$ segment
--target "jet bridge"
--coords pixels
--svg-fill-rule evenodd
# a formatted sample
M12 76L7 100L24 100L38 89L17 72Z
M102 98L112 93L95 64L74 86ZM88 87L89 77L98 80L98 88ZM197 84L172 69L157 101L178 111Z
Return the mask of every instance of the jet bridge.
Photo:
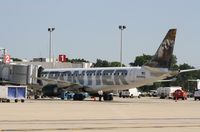
M39 72L37 72L42 70L42 67L37 65L32 65L16 64L0 64L0 79L2 82L3 83L8 83L18 85L32 85L37 84L37 80L36 77L38 77Z

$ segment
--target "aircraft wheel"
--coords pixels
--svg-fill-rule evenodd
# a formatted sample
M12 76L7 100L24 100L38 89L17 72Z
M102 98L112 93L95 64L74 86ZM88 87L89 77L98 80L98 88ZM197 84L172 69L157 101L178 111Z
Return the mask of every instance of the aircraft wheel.
M113 95L109 94L105 94L103 97L104 101L112 101L113 99Z
M80 100L78 101L84 100L84 95L82 94L76 94L73 96L73 100Z
M100 102L102 100L102 96L100 94L99 99Z
M78 94L76 94L73 96L73 100L78 100Z

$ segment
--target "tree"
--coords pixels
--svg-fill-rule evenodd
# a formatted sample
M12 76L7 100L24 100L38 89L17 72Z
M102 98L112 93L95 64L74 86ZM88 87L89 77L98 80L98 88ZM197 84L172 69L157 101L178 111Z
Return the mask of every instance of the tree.
M153 58L151 57L153 56L144 54L141 56L137 56L135 59L134 63L128 63L132 66L141 66L148 62Z
M195 77L196 71L192 71L190 72L182 73L178 74L176 78L177 78L175 82L171 82L171 85L180 86L185 90L188 91L189 89L188 84L188 80L191 79L198 79ZM182 64L178 66L179 70L194 69L194 67L189 65L190 64L183 63L185 64Z
M113 67L120 67L121 65L120 64L122 63L118 62L111 62L110 66ZM124 65L123 64L123 66L124 66Z
M98 59L97 59L95 64L94 62L94 67L109 67L109 62L105 60Z
M128 64L131 66L141 66L145 64L146 63L151 61L153 57L152 55L148 55L144 54L141 56L136 56L135 61ZM174 54L171 59L171 66L170 64L171 69L178 69L177 60L177 58Z
M76 59L70 59L72 60L68 59L68 62L74 63L85 62L90 62L85 60L85 59L78 58Z
M174 54L171 59L171 63L170 68L176 70L180 69L179 68L177 64L177 58Z
M115 62L117 61L111 62L109 62L106 60L97 59L96 63L93 64L94 67L120 67L120 62ZM124 64L123 66L125 66Z
M194 67L189 65L189 64L184 63L184 64L179 65L179 69L182 70L190 69L194 69Z
M22 62L22 60L18 58L10 58L14 61Z

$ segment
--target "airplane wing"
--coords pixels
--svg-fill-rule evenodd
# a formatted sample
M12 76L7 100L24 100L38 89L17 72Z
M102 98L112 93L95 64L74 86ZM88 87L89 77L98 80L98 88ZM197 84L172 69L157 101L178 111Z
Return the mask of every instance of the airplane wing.
M171 79L161 80L155 81L158 82L169 82L176 81L177 78L173 78Z
M190 79L187 81L194 82L200 81L199 79L194 79L196 80L192 79Z
M196 71L200 70L200 68L196 68L198 69L192 69L180 70L179 73L183 73L187 72Z

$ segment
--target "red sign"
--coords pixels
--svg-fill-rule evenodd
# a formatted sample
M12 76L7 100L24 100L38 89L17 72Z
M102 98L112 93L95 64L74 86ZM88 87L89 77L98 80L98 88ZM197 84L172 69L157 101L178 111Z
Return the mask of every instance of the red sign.
M9 64L10 62L10 55L5 55L4 58L4 63Z
M67 60L66 55L62 54L63 55L59 55L59 62L67 62Z

